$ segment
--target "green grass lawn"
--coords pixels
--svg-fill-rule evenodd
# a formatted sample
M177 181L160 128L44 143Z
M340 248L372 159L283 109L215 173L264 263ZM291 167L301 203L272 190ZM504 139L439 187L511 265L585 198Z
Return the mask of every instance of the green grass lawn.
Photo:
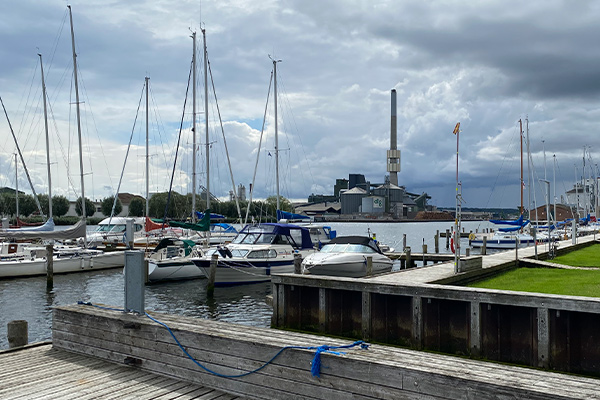
M572 266L585 267L600 267L600 244L596 244L571 252L567 254L558 256L551 260L547 260L547 261L564 265Z
M492 278L477 282L467 285L470 287L496 289L567 295L594 297L600 297L600 270L581 270L542 268L519 268L498 275Z

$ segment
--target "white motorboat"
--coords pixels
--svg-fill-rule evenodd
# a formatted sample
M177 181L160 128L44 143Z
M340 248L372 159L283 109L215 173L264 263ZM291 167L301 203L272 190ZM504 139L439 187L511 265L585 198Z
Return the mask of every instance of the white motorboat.
M191 258L201 257L203 253L199 245L190 240L164 238L147 258L148 264L148 281L152 283L163 281L176 280L196 279L205 277L204 273L191 261Z
M294 254L299 254L305 257L316 251L312 244L309 229L291 224L265 223L258 225L249 225L243 228L231 243L223 247L211 248L202 257L192 258L192 262L208 277L210 273L210 266L212 255L217 253L218 257L215 278L215 286L222 286L243 284L270 281L272 274L281 273L290 273L294 271Z
M323 275L349 277L363 277L367 275L368 256L372 258L372 274L378 274L391 271L393 265L393 261L383 254L376 242L371 237L355 236L343 236L332 239L328 244L324 245L318 253L311 254L302 261L303 274Z

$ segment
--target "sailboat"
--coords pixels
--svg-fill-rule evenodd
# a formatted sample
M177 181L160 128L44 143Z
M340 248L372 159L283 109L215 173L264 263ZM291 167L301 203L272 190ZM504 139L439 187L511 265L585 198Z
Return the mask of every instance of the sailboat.
M54 245L53 265L54 273L63 273L84 271L98 269L124 267L124 252L118 252L105 253L99 250L94 250L78 246L66 246ZM73 23L71 11L71 7L67 6L69 10L74 73L74 84L76 99L76 111L78 130L81 187L82 209L82 218L76 225L63 231L45 232L39 231L3 232L2 236L14 239L45 239L50 240L69 239L77 237L83 238L83 243L86 243L86 219L84 188L84 174L83 169L82 146L77 69ZM0 278L39 275L45 275L47 266L45 247L30 248L29 254L6 261L0 262Z
M517 245L520 247L526 247L535 244L535 239L529 234L523 232L523 228L529 224L530 220L524 220L523 193L524 186L523 173L523 135L522 120L519 120L520 130L520 140L521 146L520 157L520 215L518 219L514 220L489 220L492 223L500 227L490 236L486 236L486 248L491 249L514 249ZM472 247L477 248L483 246L483 236L480 235L475 237L471 242Z
M303 258L316 251L311 238L310 231L305 227L292 224L272 223L265 223L256 225L250 224L245 226L230 244L209 249L203 256L191 259L207 278L210 273L210 266L213 255L218 255L214 284L218 286L225 286L263 282L271 280L271 275L275 273L289 273L294 271L294 254L300 254ZM276 177L277 197L277 211L280 208L278 152L277 81L277 64L280 60L271 59L273 63L274 112Z

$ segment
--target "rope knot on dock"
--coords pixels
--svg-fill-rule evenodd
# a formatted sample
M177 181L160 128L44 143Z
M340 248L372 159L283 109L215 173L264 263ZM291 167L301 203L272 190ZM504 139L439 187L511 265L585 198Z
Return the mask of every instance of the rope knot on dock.
M363 341L357 341L352 344L343 346L333 346L323 345L316 347L316 352L312 362L311 370L311 374L316 377L320 377L321 359L321 353L325 352L328 353L338 355L343 355L347 353L334 351L331 349L350 348L359 345L361 346L361 349L368 349L368 344Z

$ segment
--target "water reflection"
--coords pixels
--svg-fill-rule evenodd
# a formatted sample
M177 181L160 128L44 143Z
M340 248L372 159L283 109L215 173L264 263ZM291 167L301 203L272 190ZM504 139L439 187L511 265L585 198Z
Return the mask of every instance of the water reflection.
M55 275L53 288L48 290L45 277L37 277L0 280L0 349L8 348L6 325L9 321L23 319L28 321L29 329L29 342L36 342L51 339L52 307L78 303L78 301L90 302L120 309L124 307L124 277L121 269L114 269L59 275ZM270 327L271 307L266 304L266 296L272 291L269 283L227 288L216 287L213 299L206 299L206 279L165 283L145 286L145 309L154 311L230 322L248 325Z

